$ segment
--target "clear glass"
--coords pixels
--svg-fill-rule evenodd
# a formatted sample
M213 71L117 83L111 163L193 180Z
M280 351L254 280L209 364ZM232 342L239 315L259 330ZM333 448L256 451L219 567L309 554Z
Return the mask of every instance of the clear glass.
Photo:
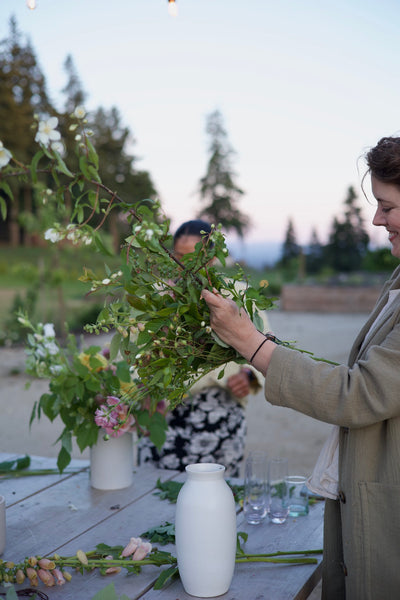
M245 467L244 492L244 501L243 508L246 521L250 524L256 525L262 523L267 515L268 505L267 482L267 456L265 452L259 451L255 452L251 452L246 460Z
M288 458L274 458L269 461L268 470L268 491L269 501L268 514L271 521L276 524L282 524L286 521L289 511L287 501L288 491L285 479L288 475Z
M288 504L289 516L294 517L306 516L309 510L308 491L306 484L306 477L298 475L290 475L285 478L288 491L287 504Z

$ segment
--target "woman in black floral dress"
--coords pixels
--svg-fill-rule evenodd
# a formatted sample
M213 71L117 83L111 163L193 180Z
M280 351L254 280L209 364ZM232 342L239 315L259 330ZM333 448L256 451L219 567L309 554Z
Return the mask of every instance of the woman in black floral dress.
M161 468L183 471L188 464L203 462L216 462L225 466L227 476L238 476L240 464L244 456L246 429L245 411L246 397L251 391L257 391L260 387L256 374L249 368L240 368L236 363L229 363L225 369L225 373L222 379L217 378L219 369L208 374L196 383L191 389L187 401L167 414L168 429L165 443L160 452L146 437L140 440L138 448L138 460L140 464L149 461L155 462ZM209 235L211 228L207 222L200 220L193 220L180 225L174 237L174 251L177 258L194 251L195 246L201 239L203 235Z

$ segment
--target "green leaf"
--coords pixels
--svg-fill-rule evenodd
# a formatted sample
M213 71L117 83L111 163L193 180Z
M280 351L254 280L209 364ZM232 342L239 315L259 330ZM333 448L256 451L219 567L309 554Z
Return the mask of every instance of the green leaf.
M162 589L165 585L168 582L179 577L179 570L177 566L172 566L167 569L163 570L162 572L157 579L155 583L154 588L156 590Z
M14 586L13 586L7 590L6 599L7 600L18 600L18 596L15 590Z
M176 503L178 494L184 483L174 481L170 481L162 482L159 478L156 483L156 486L160 491L153 494L159 496L161 500L168 500L172 503Z
M74 175L68 168L61 156L57 151L53 151L56 158L57 164L58 169L64 174L69 177L74 177Z
M169 543L175 544L175 524L168 522L163 523L165 524L151 528L143 533L139 535L149 540L152 544L156 544L165 545Z
M31 163L30 167L31 175L32 182L35 184L37 183L37 172L38 164L40 160L44 155L43 151L39 150L34 156Z
M7 205L3 197L1 195L0 198L0 209L1 215L3 220L6 220L7 214Z
M113 337L110 344L110 360L114 360L117 357L119 350L122 338L121 334L117 333L113 336Z
M29 456L25 455L24 457L18 458L14 460L0 462L0 473L8 473L14 471L18 471L26 469L30 466L31 460Z
M164 444L166 440L166 433L165 429L161 426L150 424L150 436L149 436L152 443L160 450Z
M88 149L88 153L89 159L94 165L96 169L97 171L99 167L99 159L95 149L91 142L87 137L86 139L86 144Z
M61 474L63 471L68 465L71 461L71 454L66 450L64 446L62 446L58 455L57 461L57 465L60 472Z
M114 256L114 253L108 248L107 248L98 232L93 231L92 233L95 244L97 248L101 253L106 255L109 256Z
M13 194L11 188L7 182L3 180L0 180L0 189L2 189L7 195L12 201L13 199Z
M125 594L118 596L113 582L107 586L101 590L100 590L93 596L91 600L130 600Z

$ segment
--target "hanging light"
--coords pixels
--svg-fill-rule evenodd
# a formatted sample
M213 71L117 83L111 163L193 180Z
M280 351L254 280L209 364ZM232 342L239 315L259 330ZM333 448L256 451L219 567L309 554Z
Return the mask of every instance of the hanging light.
M168 0L168 11L171 16L177 16L177 9L176 0Z
M36 0L26 0L26 4L27 6L30 10L34 10L36 7Z

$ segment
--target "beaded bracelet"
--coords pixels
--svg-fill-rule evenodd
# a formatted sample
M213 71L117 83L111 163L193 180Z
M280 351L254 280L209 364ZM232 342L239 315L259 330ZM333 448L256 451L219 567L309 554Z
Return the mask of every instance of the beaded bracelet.
M268 333L266 334L262 334L266 337L265 338L257 348L251 358L249 362L251 363L258 352L264 344L264 343L268 341L272 341L275 343L279 343L280 341L272 334Z

